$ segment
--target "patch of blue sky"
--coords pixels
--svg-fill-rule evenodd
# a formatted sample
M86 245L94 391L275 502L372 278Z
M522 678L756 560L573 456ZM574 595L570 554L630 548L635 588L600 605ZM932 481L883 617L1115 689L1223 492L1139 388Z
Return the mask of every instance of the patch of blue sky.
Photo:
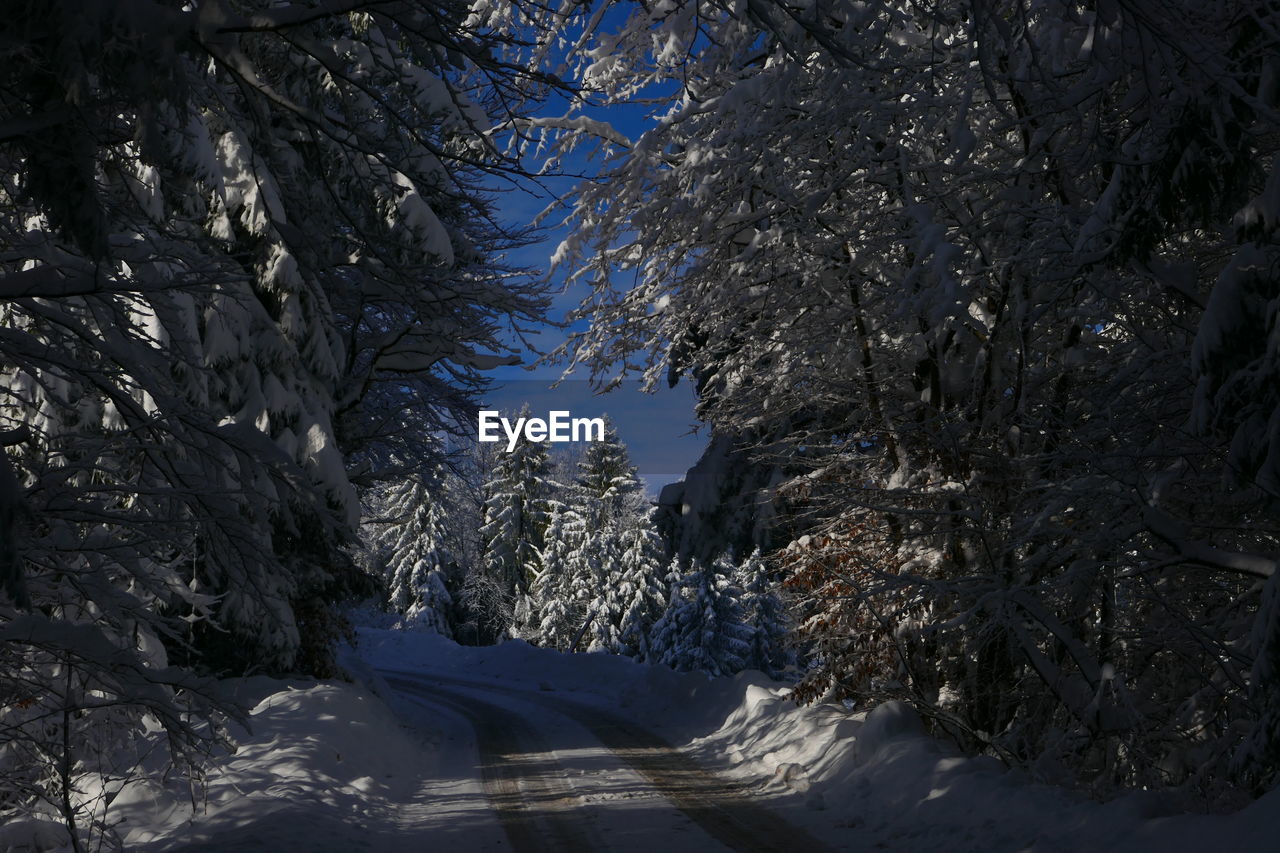
M522 365L498 368L489 373L496 384L485 397L487 407L513 413L526 403L536 417L553 410L569 411L573 417L610 416L652 494L665 484L680 479L705 447L708 428L698 430L693 408L697 398L687 380L673 389L662 387L646 395L636 382L628 382L607 394L595 395L584 376L573 375L554 388L550 385L560 378L564 367L541 359L565 342L567 333L583 326L584 322L563 326L568 314L587 296L587 284L566 285L564 269L549 273L553 293L548 322L521 335L509 334L507 344L520 353ZM580 181L595 179L609 156L605 150L588 143L567 154L554 170L515 182L490 179L500 223L514 229L526 228L542 214L541 228L531 243L509 253L508 262L547 275L552 254L569 233L562 223L568 208L558 204ZM655 88L633 103L604 106L585 102L580 112L589 119L605 122L627 139L634 140L656 123L656 114L667 109L663 96L671 93ZM554 117L565 115L573 105L561 94L545 103L541 116ZM541 172L541 161L531 153L523 165L531 172ZM613 21L607 17L604 26L619 25L626 5L621 3ZM620 276L612 282L618 287L627 284Z
M607 394L596 394L586 380L566 380L552 387L550 382L540 379L498 381L484 397L484 408L498 410L512 418L524 406L528 406L531 416L545 419L551 411L566 411L574 418L609 417L627 447L633 464L652 490L682 478L686 470L695 462L705 446L708 428L697 423L692 410L697 399L690 383L683 382L674 388L663 387L652 393L643 393L638 382L625 383Z

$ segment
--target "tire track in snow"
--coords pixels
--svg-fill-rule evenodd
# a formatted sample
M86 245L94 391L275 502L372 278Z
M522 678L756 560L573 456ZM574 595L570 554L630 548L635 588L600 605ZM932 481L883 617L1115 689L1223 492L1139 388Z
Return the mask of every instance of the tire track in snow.
M519 853L601 850L605 847L581 812L582 803L574 791L564 780L564 774L542 736L528 722L492 703L450 691L444 694L419 681L388 675L386 679L390 685L423 701L445 707L464 717L474 730L480 755L480 767L485 794L503 826L513 849Z
M512 697L553 710L586 728L617 757L647 780L657 791L716 840L734 850L758 853L790 853L797 850L819 853L833 849L802 828L790 823L744 792L744 785L720 777L653 732L610 712L538 693L431 674L416 675L413 681L386 673L389 683L423 689L428 683L447 690L451 686ZM493 706L487 703L476 702L487 709ZM604 849L590 846L570 849ZM450 699L460 695L449 691ZM522 726L528 724L516 717Z

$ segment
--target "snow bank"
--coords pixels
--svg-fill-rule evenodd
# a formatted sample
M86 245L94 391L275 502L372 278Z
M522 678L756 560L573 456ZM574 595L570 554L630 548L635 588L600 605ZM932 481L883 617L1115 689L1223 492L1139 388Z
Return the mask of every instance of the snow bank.
M1236 815L1169 815L1169 799L1142 791L1102 805L1064 789L1032 783L1022 772L1008 770L995 758L964 756L951 744L929 736L913 710L900 703L886 703L867 713L853 713L833 704L799 708L790 700L789 689L745 673L719 687L701 689L703 696L730 687L735 705L719 722L682 742L700 761L748 784L787 817L834 844L848 844L850 849L945 850L955 853L1100 851L1201 851L1220 845L1235 851L1274 851L1274 820L1280 792L1274 792ZM642 713L656 708L652 700L631 704L642 720L670 734L681 728L670 718ZM671 693L657 705L674 715L683 702L694 704L696 694ZM664 676L652 677L671 689L677 681Z
M346 650L342 662L362 684L252 678L237 684L241 700L253 706L250 731L238 731L236 752L213 763L204 795L154 780L131 783L114 802L111 811L129 850L417 850L429 837L440 850L484 838L500 846L502 837L477 782L465 719L444 717L391 691L378 670L406 670L534 693L511 707L527 707L549 691L570 700L631 717L724 774L789 819L838 848L997 853L1001 851L1197 851L1214 846L1241 852L1270 850L1280 791L1237 814L1225 816L1170 814L1167 799L1140 793L1101 805L1061 789L1035 784L991 758L962 756L948 743L932 739L908 706L890 702L868 713L852 713L840 705L795 706L787 687L754 672L716 680L602 654L565 655L514 641L486 648L462 647L435 634L364 628L359 651ZM66 835L56 824L27 820L0 827L0 849L48 850L66 845Z
M326 850L385 849L397 845L396 805L410 799L421 775L432 773L433 751L406 729L388 707L365 689L345 683L302 681L286 682L262 678L245 681L242 695L258 699L250 717L251 731L239 731L236 752L212 766L203 798L151 779L128 786L112 806L114 818L124 818L125 849L144 851L170 849L180 843L184 850Z
M1280 805L1280 791L1231 816L1170 814L1166 798L1140 792L1102 805L1060 788L1036 784L992 758L963 756L950 744L930 737L911 708L889 702L867 713L854 713L839 705L795 706L787 687L753 672L716 680L697 673L680 673L604 654L565 654L512 641L493 647L462 647L435 635L362 628L360 656L378 668L435 672L480 683L573 694L565 698L622 712L688 750L704 764L738 780L787 817L835 845L858 849L992 853L996 851L1198 851L1213 845L1244 852L1275 849L1269 822Z
M62 850L70 847L70 836L64 825L47 817L35 816L27 816L10 820L0 826L0 849L6 853L26 853L32 851Z

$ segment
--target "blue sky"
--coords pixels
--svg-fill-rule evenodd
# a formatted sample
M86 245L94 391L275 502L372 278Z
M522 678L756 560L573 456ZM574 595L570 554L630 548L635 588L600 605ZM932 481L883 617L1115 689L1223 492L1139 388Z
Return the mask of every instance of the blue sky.
M490 407L513 415L526 403L532 416L546 418L548 412L555 410L570 411L574 417L608 417L615 425L649 491L655 495L662 485L679 480L700 454L706 443L707 427L698 425L693 413L695 396L690 383L683 382L673 389L664 388L653 394L644 394L637 384L602 395L594 394L586 381L569 379L553 390L545 379L509 379L497 385L485 400Z
M706 444L709 427L698 425L693 409L696 399L689 381L683 381L672 390L664 385L651 394L642 393L636 381L603 395L594 395L584 377L567 379L554 389L549 387L560 378L564 365L537 364L538 354L510 341L522 350L523 367L498 368L490 373L496 384L485 400L488 407L513 413L526 403L535 417L552 410L566 410L576 417L610 416L651 493L678 479L696 461ZM524 227L554 199L554 193L569 192L577 178L546 177L542 186L502 187L495 202L503 222L514 227ZM627 106L588 109L590 117L607 121L626 136L635 139L652 123L649 106ZM545 271L551 255L566 235L562 228L546 227L538 241L511 254L510 260L524 267ZM552 279L557 289L552 305L551 318L560 322L585 296L585 284L565 289L563 270ZM546 353L565 341L565 332L549 324L531 338L534 346ZM581 155L565 158L564 170L591 174L601 165ZM548 114L562 114L567 108L562 100L548 106ZM562 216L551 215L546 222L554 225Z

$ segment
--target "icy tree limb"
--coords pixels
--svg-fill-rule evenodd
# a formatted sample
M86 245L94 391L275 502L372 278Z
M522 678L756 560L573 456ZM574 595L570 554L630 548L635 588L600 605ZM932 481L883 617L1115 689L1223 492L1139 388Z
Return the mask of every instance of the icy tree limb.
M571 131L591 135L628 150L632 147L631 141L607 122L583 116L566 115L557 117L546 116L542 117L522 117L514 119L499 126L495 130L514 128L540 128Z

